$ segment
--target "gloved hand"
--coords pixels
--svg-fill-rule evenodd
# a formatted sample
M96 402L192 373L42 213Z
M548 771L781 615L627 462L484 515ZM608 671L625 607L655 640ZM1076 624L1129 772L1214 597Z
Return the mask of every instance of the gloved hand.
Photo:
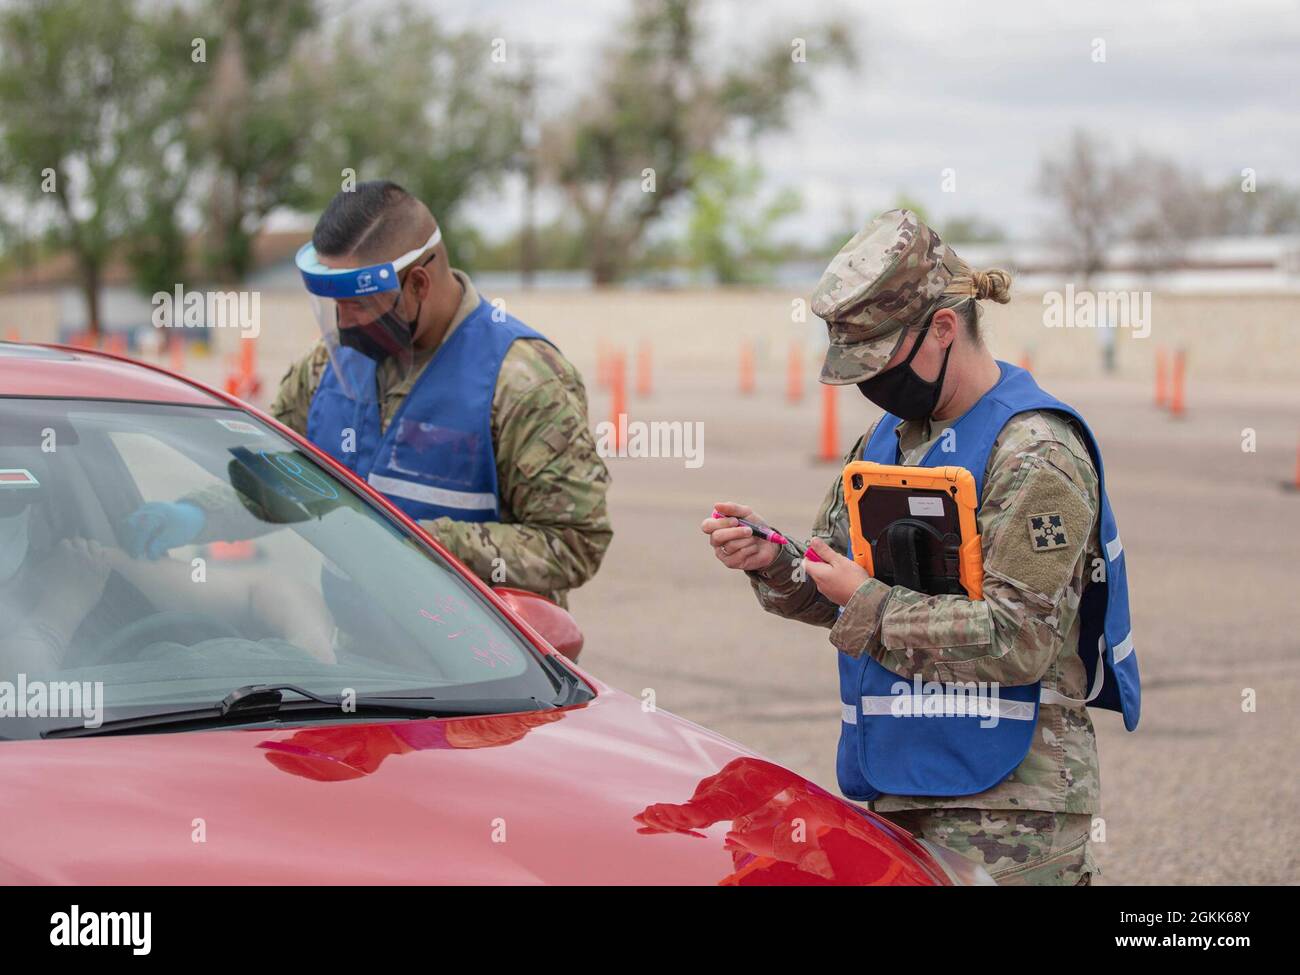
M124 547L132 558L156 560L172 548L188 544L194 541L204 528L206 520L203 510L197 505L187 502L147 502L125 518L123 526Z

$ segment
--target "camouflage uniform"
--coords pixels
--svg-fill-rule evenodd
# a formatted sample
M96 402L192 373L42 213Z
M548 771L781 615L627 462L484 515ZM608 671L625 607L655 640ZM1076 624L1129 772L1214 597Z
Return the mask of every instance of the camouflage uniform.
M1091 885L1093 876L1099 873L1088 844L1092 816L1082 815L954 808L920 811L901 811L888 814L888 818L913 834L939 844L981 863L1000 885Z
M977 518L984 563L984 600L951 595L930 596L868 578L841 612L799 569L800 550L787 545L767 569L748 573L762 607L781 616L831 628L829 639L839 651L855 656L867 652L888 669L908 679L996 682L1013 686L1042 680L1044 686L1076 700L1087 697L1086 673L1077 652L1080 596L1101 555L1098 537L1099 485L1085 442L1071 420L1055 413L1034 411L1014 416L1000 432L988 460ZM1096 871L1086 844L1091 816L1099 811L1099 772L1094 730L1086 707L1042 705L1029 753L1008 778L981 794L950 798L884 796L871 805L908 829L978 859L999 881L1075 883ZM863 345L832 347L824 379L838 383L856 382L881 370L899 343L891 332L873 332ZM813 533L839 552L849 552L849 519L838 474L814 522ZM917 464L951 422L906 420L897 426L902 464ZM1068 544L1044 552L1033 545L1032 516L1046 512L1062 514ZM926 274L927 260L948 250L925 240L918 262L875 263L876 273L897 274L899 266ZM906 282L886 290L891 307L931 308L935 296L909 297ZM902 221L915 235L935 235L904 210ZM860 458L870 432L846 454L845 463ZM877 228L880 218L845 248L860 246ZM833 337L839 323L828 321Z
M585 387L576 369L549 343L531 339L515 340L502 362L492 401L491 426L497 471L501 521L470 523L442 517L420 523L480 578L492 585L493 561L501 558L506 574L503 584L536 592L567 606L567 592L593 577L613 536L605 501L610 476L589 431ZM290 366L268 411L281 422L305 437L310 404L329 357L324 343L319 343L305 356ZM413 368L402 378L394 361L386 359L377 371L382 429L386 428L437 350L418 350ZM464 294L443 340L477 307L482 299L466 274L453 270ZM205 537L222 538L221 509L232 501L206 492L192 498L209 512Z

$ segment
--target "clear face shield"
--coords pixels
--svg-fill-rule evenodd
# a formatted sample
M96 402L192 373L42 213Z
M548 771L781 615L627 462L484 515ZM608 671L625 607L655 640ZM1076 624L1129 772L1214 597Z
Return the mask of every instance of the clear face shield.
M400 311L403 284L399 274L441 241L441 231L437 228L425 244L389 262L358 267L334 268L323 265L310 242L299 250L295 260L311 300L313 313L340 384L349 397L360 402L375 402L378 392L372 375L375 363L392 360L404 376L412 366L415 320L405 318Z

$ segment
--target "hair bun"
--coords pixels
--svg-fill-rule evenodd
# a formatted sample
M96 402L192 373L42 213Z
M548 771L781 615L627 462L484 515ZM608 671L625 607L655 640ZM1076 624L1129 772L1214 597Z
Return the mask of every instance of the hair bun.
M974 288L974 297L980 300L992 300L999 303L1008 303L1010 299L1011 275L1006 271L999 268L995 268L985 271L972 271L972 281Z

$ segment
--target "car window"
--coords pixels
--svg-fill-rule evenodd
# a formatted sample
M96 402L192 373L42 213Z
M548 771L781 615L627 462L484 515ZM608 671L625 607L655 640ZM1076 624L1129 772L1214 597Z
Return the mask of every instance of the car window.
M434 693L445 697L553 699L558 687L529 646L459 573L367 499L272 429L237 410L120 403L0 398L0 680L102 681L105 708L165 708L217 701L234 688L253 683L294 683L321 695ZM0 721L0 737L38 734L39 725Z

